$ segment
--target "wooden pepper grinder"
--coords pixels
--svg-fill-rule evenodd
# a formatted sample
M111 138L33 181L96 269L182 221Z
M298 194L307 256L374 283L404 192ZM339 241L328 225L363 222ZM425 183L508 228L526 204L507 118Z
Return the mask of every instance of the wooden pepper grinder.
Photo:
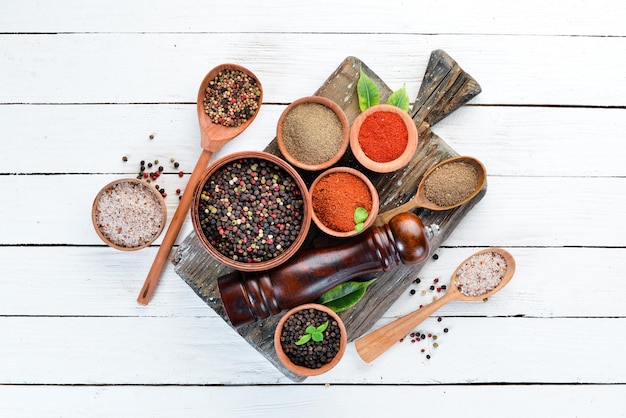
M430 252L429 239L438 233L438 226L425 227L418 216L410 212L395 215L386 225L374 226L351 240L336 246L324 248L302 250L285 263L270 270L258 272L245 272L235 271L219 278L218 285L224 308L233 326L238 327L249 324L292 307L315 300L325 292L350 279L363 274L387 270L399 264L417 264L426 260Z

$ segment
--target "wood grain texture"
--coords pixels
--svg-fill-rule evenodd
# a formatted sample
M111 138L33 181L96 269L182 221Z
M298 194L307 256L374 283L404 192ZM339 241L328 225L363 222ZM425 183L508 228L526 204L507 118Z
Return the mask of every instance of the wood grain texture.
M417 185L426 171L441 161L457 155L443 140L432 133L430 126L471 99L480 92L480 86L447 54L441 50L432 51L430 63L424 77L424 83L411 112L420 136L417 152L405 168L386 174L373 173L361 167L350 151L336 164L357 168L366 173L377 187L381 203L381 212L401 204L408 200L417 190ZM377 279L357 306L341 315L348 332L348 340L352 341L371 328L418 274L423 264L412 266L400 265L384 273L364 275L361 279L376 277ZM227 321L217 286L217 278L230 271L211 258L202 247L194 234L189 234L173 256L176 270L198 295ZM341 106L351 123L360 112L356 89L360 68L377 83L380 92L380 101L384 103L392 91L366 64L354 57L347 57L314 94L329 98ZM237 328L242 337L263 354L285 374L295 380L303 380L284 368L277 360L273 345L273 332L281 314L277 314L257 323ZM487 189L486 183L480 193L467 203L453 210L438 212L421 210L420 216L424 225L437 224L442 232L431 240L431 251L435 251L472 207L482 199ZM337 241L322 235L313 228L307 240L313 245L330 246ZM316 173L299 170L306 184L311 185ZM281 155L275 139L270 142L264 151Z
M2 1L0 17L0 282L0 417L269 417L320 416L330 410L342 416L402 416L407 415L528 418L624 417L626 380L623 362L626 309L626 168L622 151L626 126L626 3L618 0L499 1L493 0L430 2L359 0L307 2L242 0L236 14L220 20L210 16L233 6L197 0L93 0ZM394 90L406 83L410 97L416 97L432 49L443 48L479 81L484 92L431 128L457 153L479 157L489 171L489 193L470 210L420 272L422 281L401 294L374 326L381 326L433 299L428 286L434 278L448 278L457 263L475 251L493 245L509 249L519 263L514 280L487 303L449 303L424 323L423 331L451 327L429 361L422 357L419 346L405 340L372 364L363 364L351 343L337 370L296 385L239 335L184 282L169 263L150 307L139 307L134 299L158 247L126 255L101 245L88 219L91 202L102 184L136 172L135 160L176 157L187 174L198 157L199 134L194 102L199 80L220 61L246 63L261 76L268 94L256 123L218 154L265 148L287 103L314 91L348 54L363 59ZM170 171L164 178L166 188L184 187L186 181ZM167 195L169 216L175 212L177 196ZM188 222L178 243L193 230ZM120 160L127 153L130 165Z
M417 90L432 50L441 48L464 65L481 84L484 91L471 102L477 105L551 106L623 106L626 95L625 74L621 71L622 55L605 52L626 50L626 37L527 36L481 35L465 36L450 34L369 34L369 24L364 33L348 34L344 42L338 43L336 34L223 33L172 34L160 33L150 35L117 33L35 35L31 36L3 35L0 67L7 72L0 82L3 104L155 104L194 103L199 81L218 62L239 62L262 78L265 101L269 103L288 103L314 91L320 86L320 78L333 71L346 56L358 56L377 69L376 73L394 90L406 83L409 93Z
M482 385L378 385L301 385L279 386L279 397L275 386L214 386L208 385L172 387L123 385L115 386L39 386L20 385L3 387L0 396L1 410L11 417L23 416L25 399L38 399L29 406L31 416L49 417L51 410L64 417L81 417L87 415L94 417L128 416L139 417L146 416L146 405L150 405L150 418L197 418L198 416L268 418L301 416L304 409L311 417L326 414L330 404L334 411L339 416L405 416L408 400L418 397L429 401L420 402L420 414L428 416L458 416L459 404L463 405L463 417L468 418L485 418L486 408L481 399L489 399L489 416L504 416L508 418L549 417L553 418L596 417L601 408L603 418L622 418L624 385L544 385L540 384ZM367 399L367 402L346 402L346 399Z
M121 0L84 4L76 0L65 0L66 7L42 8L37 0L24 0L17 5L8 3L0 17L0 25L6 32L21 33L131 32L146 33L164 32L179 33L238 33L243 27L248 32L272 32L279 28L282 33L295 34L304 32L321 33L357 33L368 32L380 34L390 33L411 34L418 30L422 33L489 34L518 35L523 34L624 36L623 20L624 8L622 2L609 0L583 0L573 7L570 1L560 0L547 3L540 0L531 0L520 3L504 4L497 0L482 0L470 3L455 2L453 14L449 5L438 3L407 2L400 0L388 0L382 9L378 0L348 0L338 3L332 0L322 0L311 4L278 0L261 6L254 0L243 0L238 3L239 9L250 12L237 14L237 26L229 19L215 19L207 22L208 4L201 0L179 0L175 5L166 0L129 2ZM210 4L210 10L213 15L229 15L233 12L229 4ZM325 13L319 13L330 8L339 16L356 16L351 19L343 19L339 25ZM371 25L371 19L358 18L358 16L377 16L377 25ZM474 19L467 18L476 15Z

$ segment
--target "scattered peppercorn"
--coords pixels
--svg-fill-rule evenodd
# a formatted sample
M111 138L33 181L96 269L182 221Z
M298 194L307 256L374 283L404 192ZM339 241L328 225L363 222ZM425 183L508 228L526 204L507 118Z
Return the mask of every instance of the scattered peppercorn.
M127 156L123 156L122 159L122 161L127 162L128 161L128 157Z
M438 254L435 254L431 257L435 260L437 260L439 258Z
M150 134L149 137L149 139L152 139L150 140L154 139L154 134Z
M417 292L416 291L415 289L411 289L410 292L411 295L413 295Z

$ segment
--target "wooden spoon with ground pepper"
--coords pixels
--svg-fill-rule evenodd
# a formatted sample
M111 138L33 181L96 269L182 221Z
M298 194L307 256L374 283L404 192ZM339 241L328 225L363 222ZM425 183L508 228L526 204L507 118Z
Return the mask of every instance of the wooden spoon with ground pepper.
M368 334L355 341L355 346L360 358L369 363L381 355L388 349L408 334L423 321L448 302L455 300L468 301L477 301L486 299L503 288L511 279L515 271L515 259L509 252L500 248L488 248L474 254L463 261L457 268L453 274L448 288L444 296ZM469 296L462 292L457 282L462 268L474 258L483 254L489 255L494 253L504 259L505 266L498 265L499 269L504 269L501 280L495 287L475 295Z
M421 180L416 193L409 201L398 207L379 214L375 220L374 225L378 226L386 224L391 218L400 213L411 211L417 208L423 208L435 211L440 211L452 209L462 205L472 199L483 187L486 181L486 170L482 163L475 158L467 156L458 156L442 161L428 171ZM427 191L426 182L436 170L452 163L466 163L474 168L476 176L475 188L465 197L460 200L452 202L452 204L443 205L439 205L427 197ZM443 189L455 184L448 184L441 187Z
M155 290L171 250L177 238L185 218L190 208L195 189L214 152L218 151L228 142L243 132L255 118L262 103L262 87L257 77L250 70L235 64L223 64L214 68L205 76L200 85L197 96L197 114L200 127L202 152L192 172L182 196L139 295L137 302L143 305L148 304ZM231 101L222 106L216 104L216 108L232 105L237 108L225 115L209 115L205 109L205 98L210 94L207 90L208 84L219 77L223 84L220 88L220 93L230 94L239 91L233 85L241 80L235 80L229 85L228 80L224 74L239 75L250 77L257 87L254 92L231 96ZM256 106L248 104L255 102Z

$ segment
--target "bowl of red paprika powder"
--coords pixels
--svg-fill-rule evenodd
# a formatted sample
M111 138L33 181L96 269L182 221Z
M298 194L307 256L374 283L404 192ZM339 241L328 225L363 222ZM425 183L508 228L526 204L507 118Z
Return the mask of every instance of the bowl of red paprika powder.
M395 171L405 166L413 156L417 148L418 138L416 125L407 112L395 106L386 104L379 104L371 107L362 112L354 121L350 133L350 144L352 152L361 165L373 172L386 173Z
M322 232L335 237L350 237L358 234L371 226L378 215L379 207L379 197L376 189L370 180L361 171L348 167L334 167L321 173L312 183L309 190L312 208L312 219L314 223ZM368 216L364 219L359 220L360 216L354 216L357 211Z

